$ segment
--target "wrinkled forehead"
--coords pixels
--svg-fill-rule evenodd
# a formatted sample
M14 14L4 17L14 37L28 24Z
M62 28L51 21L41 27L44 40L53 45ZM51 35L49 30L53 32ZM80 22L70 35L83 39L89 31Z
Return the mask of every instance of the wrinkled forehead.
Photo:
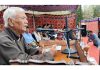
M15 17L23 17L27 18L26 14L25 13L25 12L20 11L16 11Z

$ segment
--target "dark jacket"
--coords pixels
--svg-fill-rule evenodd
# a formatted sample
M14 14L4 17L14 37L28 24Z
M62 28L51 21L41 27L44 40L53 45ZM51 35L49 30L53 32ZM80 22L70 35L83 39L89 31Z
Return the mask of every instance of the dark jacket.
M10 64L9 61L11 59L26 59L31 55L35 54L38 50L31 47L28 47L25 45L23 37L21 38L18 37L16 33L13 32L10 28L6 28L5 30L0 33L0 65L6 65Z

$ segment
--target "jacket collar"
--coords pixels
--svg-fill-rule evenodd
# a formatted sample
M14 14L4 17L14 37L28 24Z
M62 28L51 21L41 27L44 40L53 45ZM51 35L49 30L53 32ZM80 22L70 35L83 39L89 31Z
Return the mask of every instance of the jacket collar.
M15 40L18 40L20 37L10 28L5 28L5 30L4 31L11 37Z

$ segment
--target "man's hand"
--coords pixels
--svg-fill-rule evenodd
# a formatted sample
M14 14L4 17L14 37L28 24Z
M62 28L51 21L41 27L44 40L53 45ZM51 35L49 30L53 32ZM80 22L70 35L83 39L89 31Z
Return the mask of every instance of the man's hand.
M36 47L39 51L39 53L42 53L43 48L38 46Z
M53 57L57 51L56 49L57 45L53 45L50 49L50 52Z
M58 45L51 45L53 46L49 46L45 48L43 48L42 52L43 54L47 52L48 52L53 56L54 56L57 50L56 51L56 46Z

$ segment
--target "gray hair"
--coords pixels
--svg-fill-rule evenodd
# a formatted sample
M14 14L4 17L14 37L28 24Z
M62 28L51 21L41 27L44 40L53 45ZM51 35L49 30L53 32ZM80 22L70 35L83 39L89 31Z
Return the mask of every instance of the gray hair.
M8 27L8 18L14 18L18 10L20 12L25 12L25 10L19 7L10 7L8 8L4 11L3 17L4 21L4 27Z

